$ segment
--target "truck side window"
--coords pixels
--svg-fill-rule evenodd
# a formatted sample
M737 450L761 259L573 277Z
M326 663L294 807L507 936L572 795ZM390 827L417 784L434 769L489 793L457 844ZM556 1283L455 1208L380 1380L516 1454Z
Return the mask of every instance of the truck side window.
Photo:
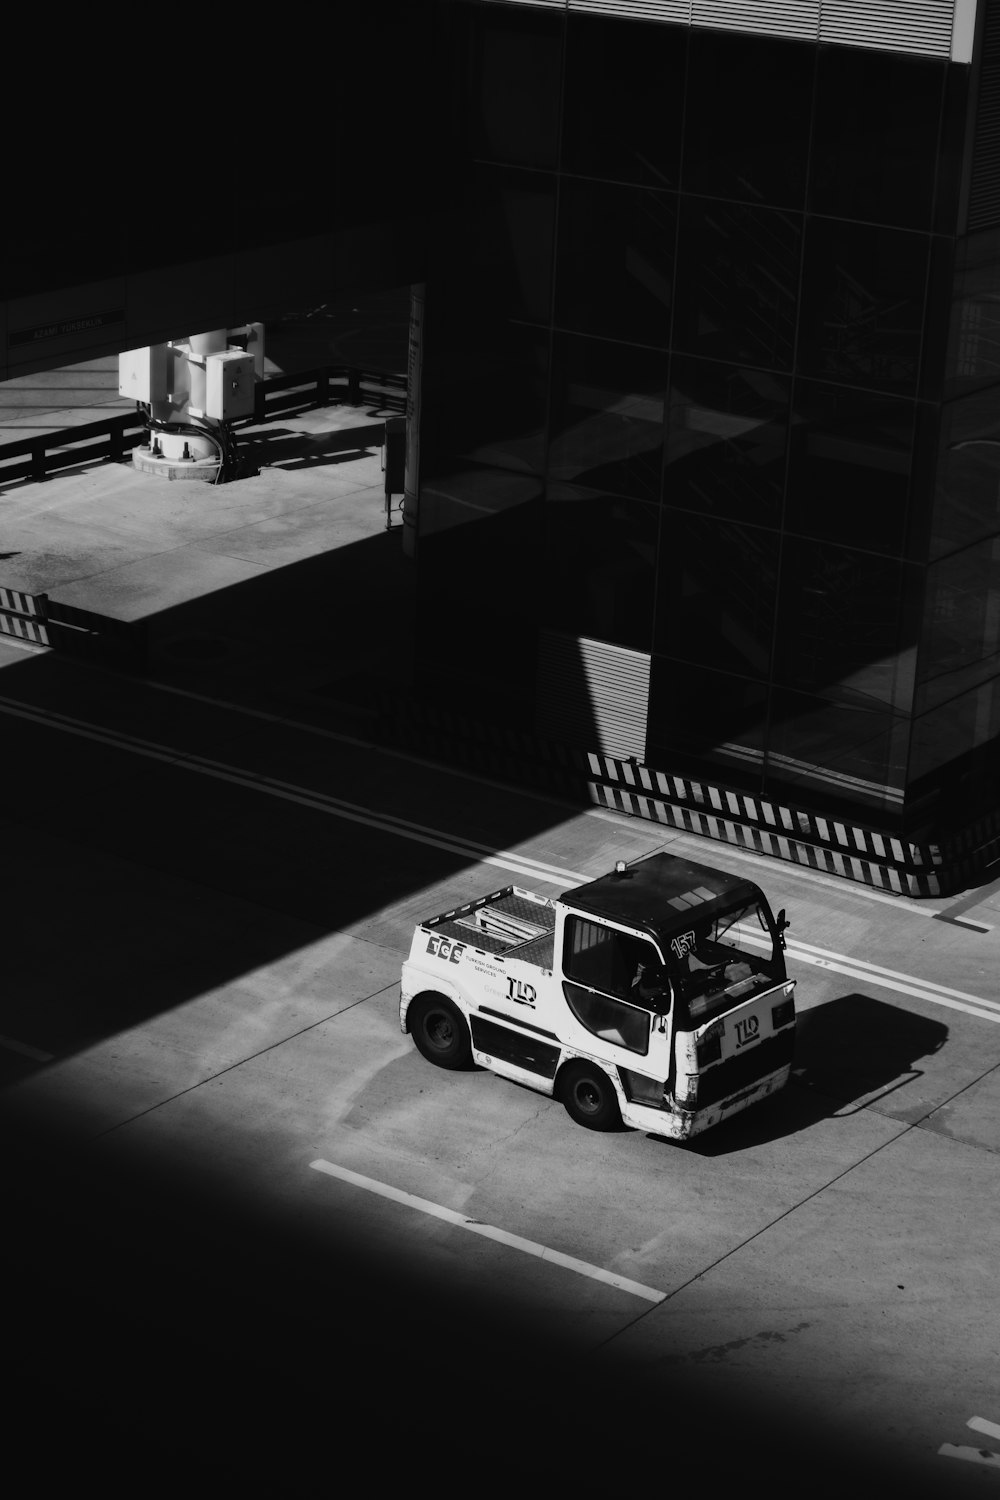
M659 957L651 944L597 923L573 916L566 919L564 950L564 994L571 1011L586 1029L604 1040L644 1055L648 1051L650 1019L649 1011L636 1005L641 1003L636 983L639 967L659 965Z
M652 944L612 928L573 915L566 919L563 966L566 977L586 986L635 1002L639 998L635 987L639 966L652 969L661 962Z

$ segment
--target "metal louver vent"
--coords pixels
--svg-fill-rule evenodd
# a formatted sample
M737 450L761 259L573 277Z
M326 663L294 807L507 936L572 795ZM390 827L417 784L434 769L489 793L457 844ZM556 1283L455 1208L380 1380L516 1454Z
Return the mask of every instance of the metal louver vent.
M692 0L569 0L569 10L582 11L641 19L690 24Z
M818 36L821 0L750 0L692 0L692 22L696 26L769 34L792 38L814 39Z
M587 13L786 37L968 61L976 7L985 0L493 0L493 3L522 4Z
M1000 224L1000 7L993 5L987 9L972 158L967 228L970 232Z
M596 750L621 757L644 758L649 694L650 655L601 642L542 630L539 647L537 729L540 734L579 749Z
M950 56L956 0L863 0L821 0L819 40L827 42L946 58Z

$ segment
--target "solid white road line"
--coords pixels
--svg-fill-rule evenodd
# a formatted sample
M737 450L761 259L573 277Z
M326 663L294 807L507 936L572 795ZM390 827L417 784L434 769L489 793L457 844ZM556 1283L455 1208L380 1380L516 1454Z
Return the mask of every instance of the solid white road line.
M976 1463L988 1467L1000 1470L1000 1455L989 1450L975 1448L967 1446L958 1446L946 1443L941 1445L938 1450L939 1455Z
M309 1163L311 1168L378 1195L519 1251L542 1259L654 1303L660 1303L666 1299L665 1293L490 1225L484 1224L460 1213L402 1191L321 1159Z
M363 738L176 686L149 679L144 685L149 688L209 705L216 708L288 727L296 731L325 738L439 772L443 769L440 762ZM864 885L826 874L807 865L792 864L796 877L814 885L824 885L842 895L888 904L921 917L932 918L942 915L940 910L906 896L879 891ZM517 789L522 797L574 810L590 818L620 824L628 815L597 805L579 806L570 800L526 789ZM511 784L465 769L447 768L451 774L476 784L510 792ZM700 853L705 840L657 823L657 830L682 846L690 845ZM760 866L765 856L726 845L726 859L743 860ZM983 924L975 923L976 927L991 930Z
M0 712L149 759L249 789L264 792L284 800L453 853L532 878L542 878L557 885L578 884L590 877L506 852L498 853L483 845L389 814L376 813L355 803L321 792L309 792L299 786L257 773L240 770L225 763L186 752L168 750L157 744L131 735L97 729L86 723L55 712L30 710L0 698Z
M967 1426L971 1429L981 1432L993 1438L1000 1439L1000 1424L995 1423L979 1417L973 1417L967 1422Z
M938 985L876 965L837 954L796 941L788 940L786 957L872 985L914 997L942 1007L962 1012L1000 1025L1000 1003ZM771 948L768 940L751 933L742 933L739 941L764 950Z
M0 1046L6 1049L40 1062L48 1062L53 1060L53 1055L28 1044L22 1043L5 1036L0 1036Z
M496 852L484 845L388 814L375 813L357 804L320 792L308 792L296 785L185 752L166 750L155 743L132 736L101 730L65 715L33 710L0 698L1 712L237 786L263 793L336 817L417 842L536 881L540 879L564 889L588 881L592 876L556 867L509 851ZM788 942L788 957L941 1006L1000 1024L1000 1003L933 985L919 979L793 940ZM766 940L748 939L758 946L768 947Z

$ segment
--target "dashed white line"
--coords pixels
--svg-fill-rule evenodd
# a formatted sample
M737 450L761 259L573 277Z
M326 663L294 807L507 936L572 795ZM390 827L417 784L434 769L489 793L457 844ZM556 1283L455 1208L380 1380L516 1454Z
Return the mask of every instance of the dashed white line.
M955 1445L946 1443L939 1446L938 1455L975 1463L989 1468L1000 1469L1000 1454L989 1449L972 1447L967 1445ZM974 1416L965 1424L971 1429L983 1433L991 1438L1000 1439L1000 1425L983 1418Z
M984 1449L977 1449L969 1446L946 1444L941 1445L938 1450L939 1455L979 1464L988 1467L1000 1470L1000 1454Z
M587 882L593 876L550 865L510 851L496 851L470 840L392 815L377 812L342 799L186 752L170 750L138 737L104 730L62 714L30 709L0 698L0 711L122 750L313 809L320 812L433 847L493 867L502 868L528 880L542 880L563 888ZM1000 1003L930 984L917 978L794 940L788 942L788 957L1000 1025Z
M0 1045L5 1049L19 1054L40 1062L49 1062L53 1060L53 1055L47 1052L5 1036L0 1036Z
M665 1293L545 1246L476 1220L440 1205L405 1192L324 1160L319 1158L309 1164L310 1168L478 1235L644 1299L659 1304L667 1298Z
M920 999L939 1006L968 1014L1000 1025L1000 1003L938 985L870 963L830 952L796 940L789 940L787 944L787 958L849 977L856 980ZM743 932L740 941L763 950L770 950L770 941L753 933Z
M146 687L186 698L249 717L286 726L297 731L326 738L437 771L442 769L440 762L360 737L198 692L172 684L148 680ZM795 863L785 867L793 869L797 878L815 885L826 886L839 894L882 903L924 918L943 917L941 910L899 894L882 892L861 884L828 875L809 866ZM575 802L527 789L519 789L521 797L571 808L590 818L619 825L628 815L597 805L579 807ZM450 774L467 781L509 792L510 784L467 769L449 768ZM656 824L657 831L666 834L681 847L690 847L700 854L705 841L663 824ZM725 857L759 865L765 856L726 845ZM992 929L976 921L975 928L987 931Z

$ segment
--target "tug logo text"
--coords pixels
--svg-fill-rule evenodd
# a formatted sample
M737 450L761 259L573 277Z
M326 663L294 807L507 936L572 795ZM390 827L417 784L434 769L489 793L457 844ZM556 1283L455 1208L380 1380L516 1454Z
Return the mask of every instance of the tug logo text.
M455 942L443 936L432 934L428 940L426 952L451 963L459 963L467 945L461 942Z

